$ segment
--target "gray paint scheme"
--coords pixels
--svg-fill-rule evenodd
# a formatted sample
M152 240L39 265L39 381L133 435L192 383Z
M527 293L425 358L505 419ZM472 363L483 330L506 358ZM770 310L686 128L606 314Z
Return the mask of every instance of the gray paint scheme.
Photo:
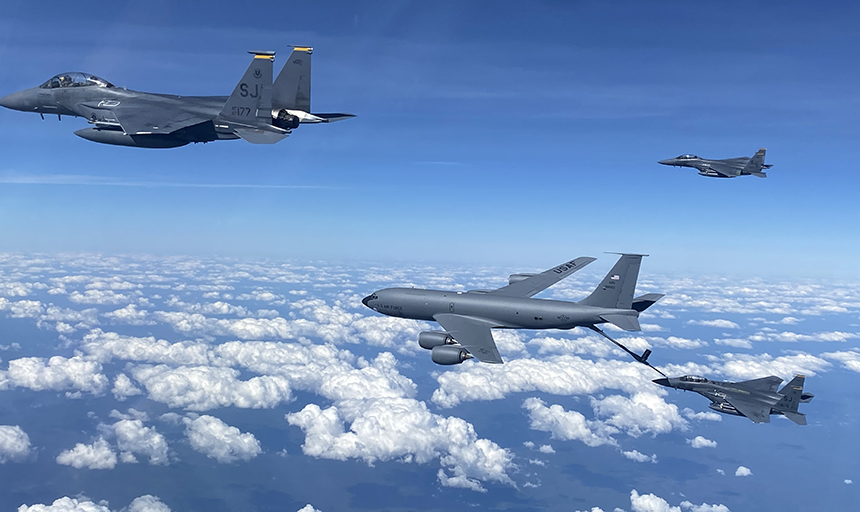
M93 127L75 131L76 135L91 141L117 145L151 148L171 148L193 143L242 138L250 143L269 144L277 142L288 136L299 124L329 122L350 118L353 114L310 114L310 80L311 48L295 47L275 82L272 81L274 52L255 51L250 65L230 96L196 97L141 92L117 87L93 75L76 72L61 73L38 87L24 90L0 98L0 105L15 110L62 116L84 117Z
M639 356L605 334L597 325L609 322L628 331L640 331L638 315L661 298L662 294L649 294L633 299L634 291L643 254L622 254L614 266L593 292L580 302L573 302L531 298L535 295L594 261L592 257L579 257L538 274L512 274L508 285L495 290L474 290L466 292L403 288L390 288L377 291L361 300L364 305L382 314L395 317L438 322L445 331L423 332L418 337L422 347L432 350L432 359L439 364L456 364L473 357L488 363L503 363L491 333L491 328L518 329L572 329L576 327L587 327L599 333L626 351L638 361L649 366L647 360L650 350Z
M798 411L798 404L810 402L815 395L803 392L805 376L797 375L779 391L776 390L783 379L773 376L739 382L715 381L697 376L688 375L676 378L665 378L655 379L654 382L663 386L696 392L711 400L710 408L721 413L746 417L756 423L770 423L770 415L783 415L800 425L807 425L806 416Z
M664 165L696 168L700 175L708 177L731 178L747 175L766 178L767 176L763 169L770 169L772 165L764 163L766 148L760 148L752 158L742 157L718 160L704 159L695 155L687 154L657 162Z

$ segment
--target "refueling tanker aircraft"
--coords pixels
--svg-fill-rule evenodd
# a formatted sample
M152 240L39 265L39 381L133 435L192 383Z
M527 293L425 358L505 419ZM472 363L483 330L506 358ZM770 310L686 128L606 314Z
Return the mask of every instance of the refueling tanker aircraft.
M713 381L703 377L687 375L677 378L660 378L653 381L658 384L676 389L688 390L703 395L710 400L709 408L721 413L746 417L756 423L770 423L770 415L783 415L799 425L807 425L806 415L798 412L798 404L810 402L814 395L803 391L805 376L797 375L779 391L776 390L783 379L773 376L739 382Z
M255 144L271 144L281 141L302 123L325 123L351 118L353 114L331 113L310 113L311 47L295 47L276 80L272 82L275 51L252 51L252 62L230 96L185 96L140 92L118 87L103 79L87 73L73 72L59 74L37 87L17 92L0 98L0 105L10 109L50 115L83 117L94 126L73 132L78 136L98 143L149 148L173 148L193 143L240 138Z
M418 341L420 346L431 351L432 360L439 365L459 364L471 358L487 363L503 363L491 332L493 328L518 329L572 329L576 327L586 327L598 333L632 356L636 361L655 369L661 375L665 375L647 362L651 350L638 355L603 332L597 325L609 322L626 331L640 331L638 315L662 298L663 294L650 293L634 298L634 293L643 254L622 254L618 261L594 291L586 298L578 302L538 299L532 297L594 261L592 257L580 257L537 274L512 274L508 285L495 290L445 291L405 288L390 288L377 291L361 300L364 305L378 312L389 316L438 322L445 331L426 331L419 334Z
M675 158L659 161L658 163L665 165L696 168L701 176L723 178L732 178L746 175L750 175L766 179L766 173L762 170L771 168L773 164L764 164L766 149L761 147L752 158L742 157L718 160L709 160L690 154L681 155Z

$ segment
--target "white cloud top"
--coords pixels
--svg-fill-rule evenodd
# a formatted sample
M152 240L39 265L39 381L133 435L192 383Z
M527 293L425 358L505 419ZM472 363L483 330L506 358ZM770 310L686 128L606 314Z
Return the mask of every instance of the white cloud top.
M252 433L242 433L238 428L230 426L219 419L212 416L205 415L194 418L185 418L186 434L192 447L197 451L222 463L232 463L240 460L248 461L254 458L262 452L259 442Z
M24 460L29 456L31 447L29 437L19 426L0 425L0 465L10 461L16 462L20 462Z
M111 512L107 502L96 503L85 497L63 497L56 500L50 505L36 504L30 506L22 505L18 508L18 512ZM122 509L123 512L170 512L170 508L156 497L151 495L145 495L137 498L132 501L127 508Z
M692 439L688 439L685 441L694 448L698 449L703 448L717 448L717 442L706 438L702 436L697 436Z
M93 443L89 445L81 443L77 443L73 449L64 451L55 458L58 464L71 466L78 469L113 469L117 463L117 456L109 444L105 439L100 437Z
M103 394L107 388L109 382L106 376L101 374L102 368L101 364L76 356L69 358L54 356L47 360L36 357L27 357L9 361L7 371L0 370L0 390L15 387L24 387L36 391L51 390L56 391L85 392L97 395Z

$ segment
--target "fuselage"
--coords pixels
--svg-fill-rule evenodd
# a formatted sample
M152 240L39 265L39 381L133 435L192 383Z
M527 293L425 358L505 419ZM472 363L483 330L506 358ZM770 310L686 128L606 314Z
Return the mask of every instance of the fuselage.
M673 378L655 379L655 383L665 386L697 393L707 398L711 401L709 408L721 413L738 416L746 416L730 403L733 398L740 398L747 402L754 402L762 404L770 404L769 413L779 415L786 411L797 412L797 402L793 402L790 397L776 391L769 391L746 386L742 383L723 381L715 381L696 376L684 376L679 378ZM814 395L808 394L802 394L800 402L807 401Z
M363 300L364 304L377 312L390 316L429 321L434 321L434 315L450 313L489 320L499 328L522 329L567 329L604 323L601 315L623 315L638 316L638 311L595 307L564 301L503 296L477 291L463 292L405 288L390 288L377 291Z
M744 171L744 169L751 158L745 157L741 157L729 159L715 160L704 159L693 155L682 155L676 158L659 161L660 164L674 166L695 168L702 176L722 178L729 178L750 174Z
M95 127L74 132L83 138L97 142L120 145L132 145L151 144L160 147L173 147L195 142L238 139L228 122L219 119L219 115L227 100L227 96L183 96L143 92L110 86L84 86L51 88L39 87L23 90L0 99L0 104L11 109L35 113L84 118ZM113 111L119 107L145 112L149 109L164 109L207 119L208 121L184 128L170 134L136 137L125 134Z

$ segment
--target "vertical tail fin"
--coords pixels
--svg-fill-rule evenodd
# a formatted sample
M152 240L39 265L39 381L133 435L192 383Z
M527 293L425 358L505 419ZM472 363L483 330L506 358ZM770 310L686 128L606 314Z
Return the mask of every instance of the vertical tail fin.
M798 409L798 404L801 403L805 378L803 375L797 375L778 392L783 395L779 402L773 407L782 412L791 412L796 413Z
M311 83L311 57L313 49L309 47L295 47L275 81L273 89L273 105L275 109L284 109L304 111L310 113Z
M578 303L580 304L600 307L624 309L632 309L633 298L642 257L646 255L634 254L622 254L618 261L594 291L587 297Z
M746 164L743 170L745 173L754 175L760 177L766 177L766 174L761 170L769 167L764 164L766 149L761 147Z
M222 109L220 116L231 120L253 124L263 120L268 124L271 124L272 114L272 66L275 54L274 52L257 52L251 51L254 57L247 70Z

